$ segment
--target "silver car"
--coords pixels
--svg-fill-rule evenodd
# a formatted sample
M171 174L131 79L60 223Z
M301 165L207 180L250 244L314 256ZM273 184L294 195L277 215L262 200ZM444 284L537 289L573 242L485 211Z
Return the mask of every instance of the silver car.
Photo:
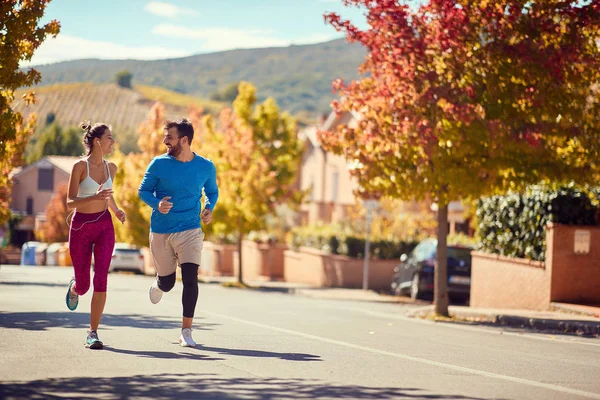
M144 257L140 249L125 243L117 243L114 248L109 272L118 271L132 271L138 274L144 274Z

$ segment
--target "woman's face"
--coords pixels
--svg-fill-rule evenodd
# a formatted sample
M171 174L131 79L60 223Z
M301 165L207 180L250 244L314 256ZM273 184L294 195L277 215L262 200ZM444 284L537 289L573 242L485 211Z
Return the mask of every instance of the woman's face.
M115 142L110 129L106 129L102 136L98 139L96 140L99 140L99 144L102 151L102 154L108 154L112 153L114 144Z

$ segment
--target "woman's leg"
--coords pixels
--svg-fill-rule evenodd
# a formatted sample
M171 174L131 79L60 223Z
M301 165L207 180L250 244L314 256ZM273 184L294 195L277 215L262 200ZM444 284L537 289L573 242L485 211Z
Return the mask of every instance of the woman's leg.
M115 243L115 235L111 217L107 210L106 216L101 219L94 227L99 233L94 246L94 293L92 298L90 318L90 331L97 331L102 316L106 301L106 297L108 273Z
M75 280L75 285L71 288L79 295L83 295L89 290L90 284L90 269L92 252L93 232L84 228L79 230L74 230L73 227L77 228L81 225L79 215L75 214L72 223L72 228L69 234L69 251L73 265Z

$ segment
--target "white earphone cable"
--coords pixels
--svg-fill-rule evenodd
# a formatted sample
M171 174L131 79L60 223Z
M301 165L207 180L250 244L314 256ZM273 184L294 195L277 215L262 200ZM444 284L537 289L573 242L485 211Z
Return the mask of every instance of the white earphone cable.
M91 223L97 222L101 218L103 217L108 209L108 205L109 201L107 198L106 203L106 204L103 211L95 220L89 221L84 222L80 227L76 228L75 229L72 225L72 218L70 224L69 219L76 211L76 210L71 211L66 218L66 223L69 228L74 231L78 231L82 229L86 224ZM103 158L103 154L104 154L100 145L99 141L97 141L99 147L101 152L101 154L102 160ZM112 177L110 175L110 170L108 170L108 175L107 180ZM86 158L86 161L89 165L89 155L87 160ZM88 178L89 176L89 171L88 173ZM105 164L104 159L103 161Z

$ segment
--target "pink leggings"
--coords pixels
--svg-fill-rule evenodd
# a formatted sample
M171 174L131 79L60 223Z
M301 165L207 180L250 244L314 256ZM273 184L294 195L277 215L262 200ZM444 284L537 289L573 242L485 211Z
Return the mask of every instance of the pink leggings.
M69 237L69 249L75 273L75 290L79 295L83 295L90 289L90 272L92 251L94 255L94 276L93 280L94 292L107 292L107 286L108 272L115 243L115 234L110 212L107 210L103 212L88 214L76 212L73 217Z

